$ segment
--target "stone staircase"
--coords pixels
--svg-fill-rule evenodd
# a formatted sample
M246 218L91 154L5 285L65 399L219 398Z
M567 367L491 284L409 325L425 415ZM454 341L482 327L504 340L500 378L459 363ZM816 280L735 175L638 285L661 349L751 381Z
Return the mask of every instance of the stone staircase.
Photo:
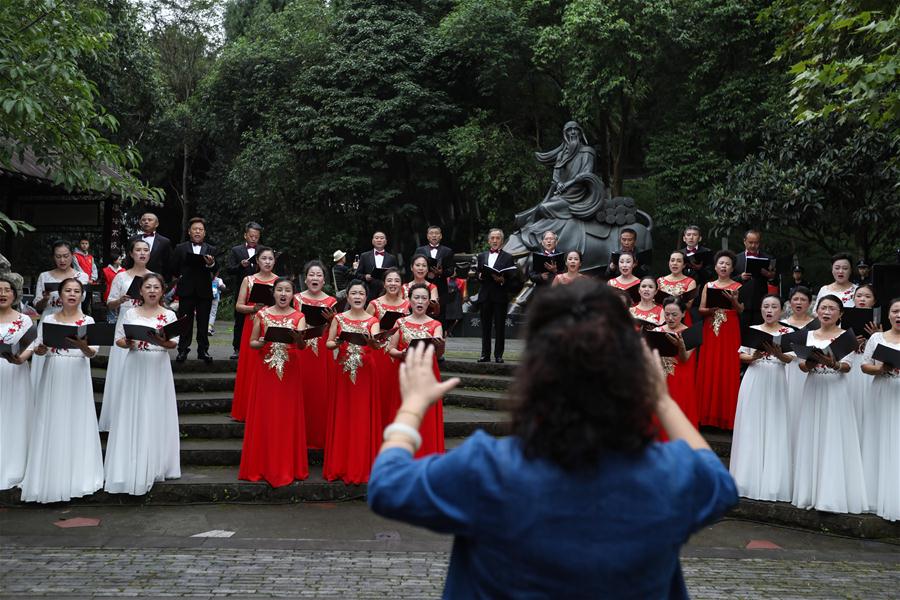
M136 505L162 505L218 502L265 503L330 502L365 498L366 487L325 481L321 474L322 450L309 450L310 477L305 481L274 489L266 483L241 481L237 479L244 425L229 418L236 361L218 360L208 365L195 359L182 363L173 363L180 424L182 479L156 483L149 494L140 497L99 492L84 498L73 500L71 504ZM478 428L497 436L507 435L510 431L506 392L512 382L515 364L477 363L470 359L448 359L442 366L443 377L459 377L462 383L443 400L446 443L448 450L457 446ZM797 509L786 503L759 502L743 499L731 516L866 538L900 538L900 523L890 523L871 515L837 515ZM704 429L702 434L727 466L731 446L731 433ZM97 411L99 415L106 372L106 357L99 356L92 360L92 374ZM0 491L0 505L20 505L18 489ZM105 433L100 437L105 445Z

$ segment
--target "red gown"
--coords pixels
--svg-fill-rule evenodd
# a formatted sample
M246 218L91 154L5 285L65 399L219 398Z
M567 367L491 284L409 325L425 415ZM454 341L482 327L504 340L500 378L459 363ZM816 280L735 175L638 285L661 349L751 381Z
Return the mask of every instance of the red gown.
M300 362L304 399L307 443L310 448L320 449L325 447L326 429L330 399L332 398L336 366L333 352L326 347L327 334L309 342L308 346L300 352ZM317 306L333 307L336 303L336 299L330 296L321 300L313 300L298 294L295 297L295 306L299 311L302 304Z
M442 400L438 399L427 411L421 423L420 432L422 439L422 446L416 454L416 458L436 453L443 453L445 449ZM439 321L432 319L423 324L410 322L407 317L398 321L400 337L397 349L403 352L407 349L412 339L434 337L437 329L442 325ZM436 355L433 359L433 371L437 380L441 381L441 376Z
M323 474L327 481L339 479L349 484L367 483L372 465L380 448L383 438L380 390L375 362L376 351L367 346L359 346L343 342L339 347L333 399L329 406ZM378 319L374 316L364 320L351 319L343 313L335 316L337 323L337 333L344 331L362 333L371 332Z
M699 418L695 383L696 361L696 352L691 352L687 361L683 363L679 361L678 357L662 357L664 370L667 376L667 385L670 396L674 399L686 416L695 427L699 427ZM659 331L670 332L665 326L655 329Z
M400 362L389 356L386 346L383 351L375 352L375 363L381 388L381 399L382 403L381 418L383 423L388 424L394 421L396 413L400 406L399 369ZM370 305L374 306L375 316L379 321L387 311L395 311L407 314L409 310L409 302L405 299L400 305L389 305L384 302L384 297L373 299Z
M249 346L254 314L248 314L245 318L244 326L242 332L236 378L235 379L231 409L231 417L235 420L243 422L246 418L248 401L255 389L255 380L257 372L262 362L260 351ZM251 276L247 291L248 298L254 283L272 284L274 279L267 281L260 280L255 276Z
M658 277L657 284L659 290L669 295L677 297L688 291L688 287L696 280L690 277L686 276L681 281L670 280L666 277ZM687 326L692 326L692 318L689 310L684 315L683 323Z
M260 351L263 361L255 376L255 392L248 408L238 479L253 481L265 480L275 487L286 486L296 479L303 480L309 476L301 370L299 357L301 351L293 345L278 343L267 343ZM275 315L264 310L259 312L262 334L269 327L290 327L296 329L303 315L296 310L287 315Z
M717 309L714 315L709 316L704 320L703 331L703 342L697 367L696 384L699 407L699 420L701 424L732 430L734 421L740 384L740 361L737 349L741 346L739 316L733 309ZM739 282L734 282L724 289L737 290L742 286ZM716 288L716 282L707 283L707 287Z

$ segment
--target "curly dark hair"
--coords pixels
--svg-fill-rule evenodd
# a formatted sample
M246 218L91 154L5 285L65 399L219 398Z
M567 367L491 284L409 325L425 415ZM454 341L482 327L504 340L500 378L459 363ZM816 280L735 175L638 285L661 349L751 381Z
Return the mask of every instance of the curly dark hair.
M631 316L615 290L593 281L579 280L570 285L553 288L538 296L529 310L526 349L512 389L513 409L513 431L522 441L525 455L532 458L547 458L568 471L596 466L606 452L640 452L651 442L655 432L651 421L656 401L651 384L650 366L644 358L642 340L634 328ZM628 360L628 368L623 368L623 356Z

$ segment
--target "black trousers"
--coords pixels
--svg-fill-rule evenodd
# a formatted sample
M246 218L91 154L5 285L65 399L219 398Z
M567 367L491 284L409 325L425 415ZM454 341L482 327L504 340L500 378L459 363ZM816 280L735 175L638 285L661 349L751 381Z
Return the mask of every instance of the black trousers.
M495 339L494 356L497 358L502 358L505 346L505 327L508 303L506 301L502 302L494 302L486 301L480 304L480 314L482 333L482 351L481 353L483 357L490 357L491 353L491 343L492 327L495 331Z
M237 352L240 348L242 333L246 315L235 310L235 315L233 339L233 349Z
M198 354L208 352L209 347L208 332L208 325L212 302L211 298L184 297L179 299L178 318L187 317L185 331L180 337L178 348L179 353L189 351L193 338L193 333L195 314L197 322L197 346Z

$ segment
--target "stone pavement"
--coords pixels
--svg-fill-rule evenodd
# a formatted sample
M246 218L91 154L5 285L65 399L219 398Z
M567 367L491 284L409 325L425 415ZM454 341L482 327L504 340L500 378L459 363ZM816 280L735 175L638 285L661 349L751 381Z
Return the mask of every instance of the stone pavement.
M440 598L447 566L451 538L377 517L360 501L289 506L225 505L162 507L33 507L0 509L0 598L53 598L66 599L123 597L232 598ZM900 545L846 538L743 521L726 519L697 533L682 551L682 562L691 596L699 599L750 598L896 598L900 583ZM75 517L101 519L98 527L60 529L53 522ZM233 532L232 537L193 537L211 530ZM754 550L746 547L751 540L768 548Z
M98 598L121 597L229 598L378 598L419 599L440 597L449 556L446 552L330 551L311 551L256 549L74 549L5 547L0 553L0 597ZM691 597L698 599L748 598L856 598L865 599L896 598L900 579L895 562L878 562L791 560L764 558L711 558L687 557L682 562Z

